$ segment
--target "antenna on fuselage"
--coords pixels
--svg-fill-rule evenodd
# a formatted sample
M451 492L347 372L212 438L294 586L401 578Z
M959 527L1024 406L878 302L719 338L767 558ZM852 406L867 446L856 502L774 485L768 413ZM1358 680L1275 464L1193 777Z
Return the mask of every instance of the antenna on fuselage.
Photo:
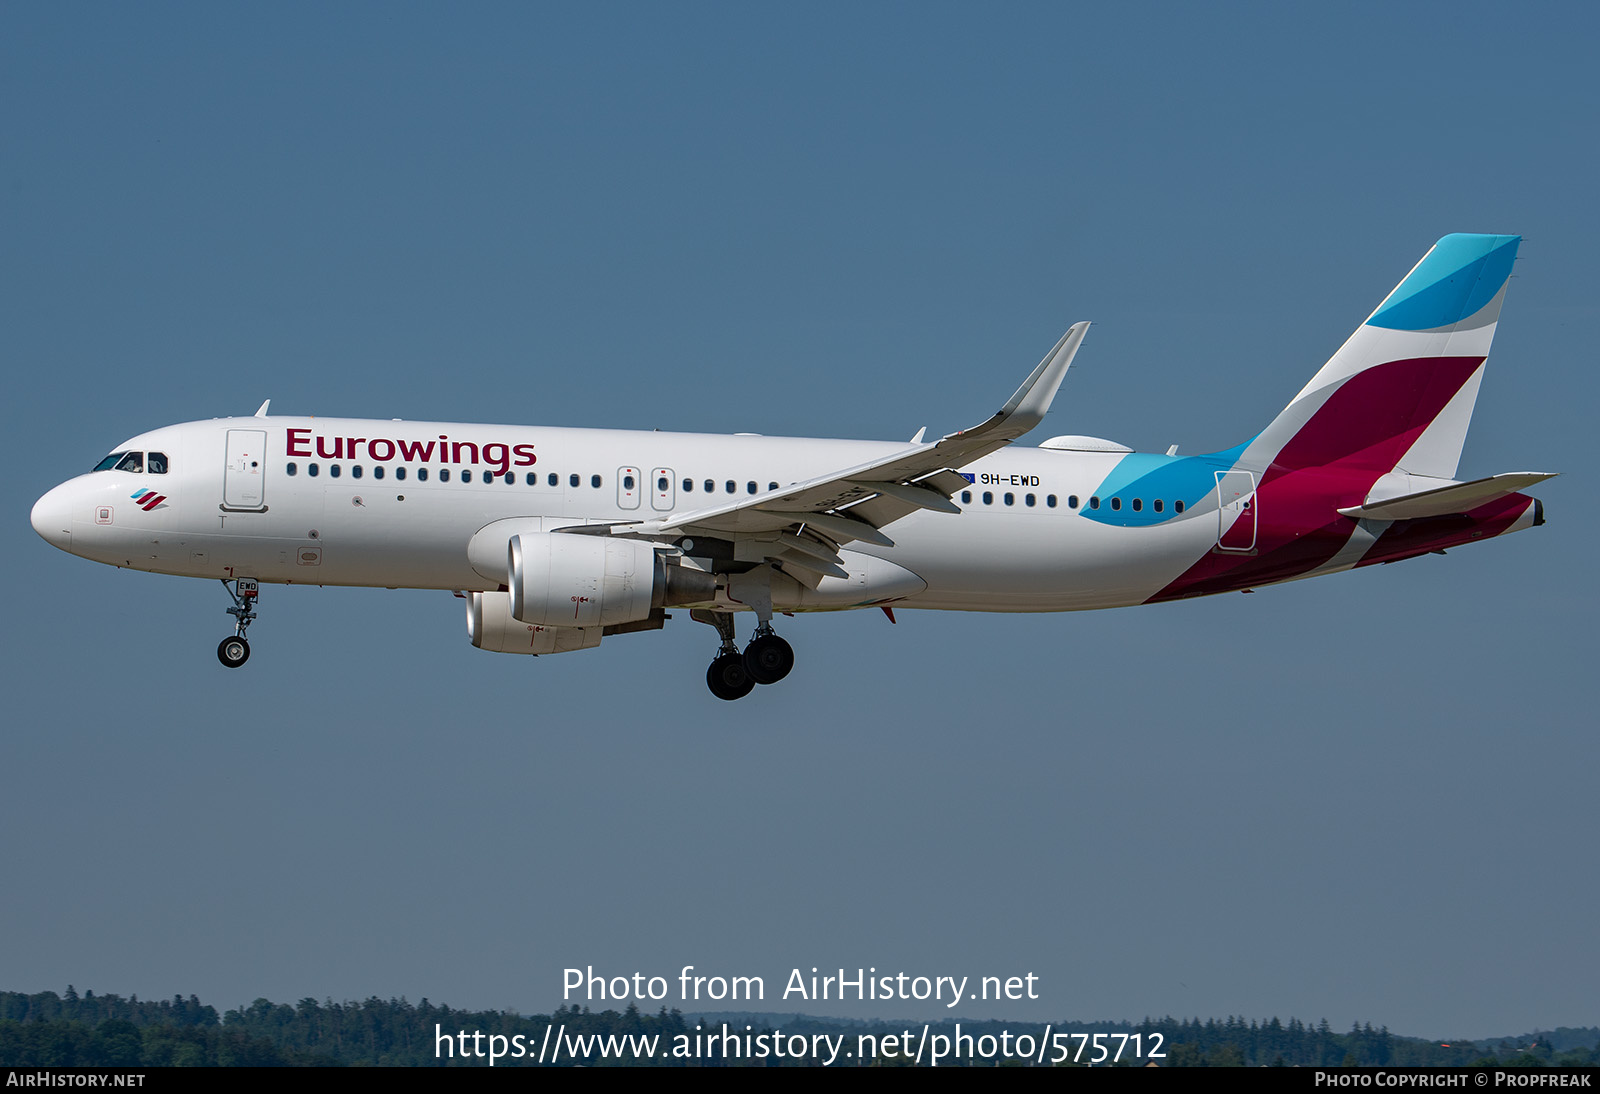
M263 402L253 416L259 418L266 418L268 415L268 408L271 402L270 398Z

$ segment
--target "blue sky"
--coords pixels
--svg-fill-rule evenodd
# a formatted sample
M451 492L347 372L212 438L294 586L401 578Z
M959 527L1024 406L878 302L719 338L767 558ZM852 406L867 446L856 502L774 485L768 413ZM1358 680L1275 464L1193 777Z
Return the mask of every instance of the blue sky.
M1598 17L1585 5L1412 7L814 5L288 6L7 7L0 12L6 427L19 458L4 482L7 695L0 778L11 834L0 845L0 988L198 994L209 1002L390 995L536 1012L560 1003L561 968L764 975L773 998L791 966L1041 976L1040 1000L957 1014L1093 1020L1167 1013L1367 1021L1417 1035L1476 1036L1595 1023L1593 724L1593 369L1597 87L1589 74ZM1221 449L1259 431L1438 236L1455 230L1525 235L1461 473L1548 469L1547 527L1448 555L1232 597L1106 613L1033 617L867 612L788 621L800 662L790 681L727 705L703 689L711 632L687 622L532 664L471 649L457 599L421 592L268 589L246 671L221 670L211 652L229 624L214 585L100 568L48 548L26 523L33 499L133 434L165 423L254 411L512 422L899 439L969 426L994 409L1073 320L1096 322L1039 435L1088 432L1152 451ZM921 1017L915 1005L790 1006L813 1012Z

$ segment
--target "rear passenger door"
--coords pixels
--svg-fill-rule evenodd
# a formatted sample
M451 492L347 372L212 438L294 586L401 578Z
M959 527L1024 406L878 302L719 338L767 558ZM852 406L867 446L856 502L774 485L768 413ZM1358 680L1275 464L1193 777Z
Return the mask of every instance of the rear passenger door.
M1219 508L1218 549L1226 551L1248 552L1254 550L1258 519L1255 501L1255 476L1248 471L1216 472Z

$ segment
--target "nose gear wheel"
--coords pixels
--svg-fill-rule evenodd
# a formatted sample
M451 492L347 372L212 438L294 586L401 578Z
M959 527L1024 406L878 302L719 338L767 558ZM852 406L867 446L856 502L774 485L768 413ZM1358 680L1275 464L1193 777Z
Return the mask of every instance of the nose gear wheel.
M235 668L242 666L248 659L250 651L249 644L243 637L231 636L222 640L217 649L218 660L226 667Z

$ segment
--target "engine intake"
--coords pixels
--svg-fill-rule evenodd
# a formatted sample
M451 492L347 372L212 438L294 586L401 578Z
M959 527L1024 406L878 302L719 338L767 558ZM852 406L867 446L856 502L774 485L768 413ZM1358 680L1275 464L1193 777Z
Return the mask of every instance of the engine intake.
M654 609L686 604L711 603L717 595L714 575L671 563L645 541L559 533L520 533L509 540L510 615L523 623L562 628L612 626L646 619Z

